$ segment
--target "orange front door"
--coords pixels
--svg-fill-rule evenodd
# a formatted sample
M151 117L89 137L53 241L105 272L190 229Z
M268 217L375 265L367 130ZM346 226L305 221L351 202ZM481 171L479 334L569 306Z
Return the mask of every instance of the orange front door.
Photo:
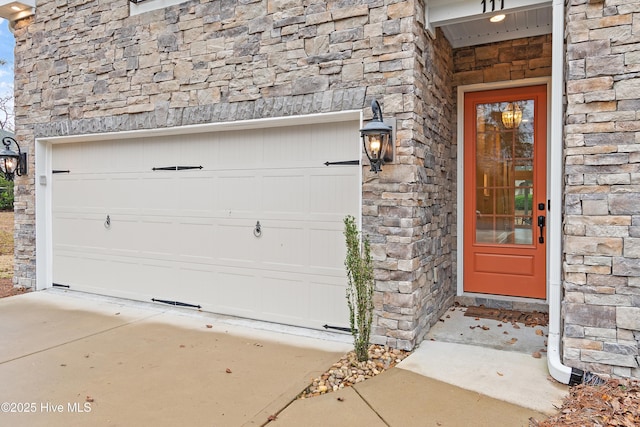
M546 215L547 207L546 182L547 86L542 85L519 88L466 93L464 104L464 292L537 298L546 298Z

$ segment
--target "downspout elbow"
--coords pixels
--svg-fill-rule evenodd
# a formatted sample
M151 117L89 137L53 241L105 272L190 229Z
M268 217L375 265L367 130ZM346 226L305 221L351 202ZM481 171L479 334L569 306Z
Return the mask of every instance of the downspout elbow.
M560 337L559 333L553 332L549 332L548 340L547 363L549 372L554 379L561 383L571 386L577 385L583 383L585 379L585 372L579 369L566 366L561 361L559 349L560 347Z

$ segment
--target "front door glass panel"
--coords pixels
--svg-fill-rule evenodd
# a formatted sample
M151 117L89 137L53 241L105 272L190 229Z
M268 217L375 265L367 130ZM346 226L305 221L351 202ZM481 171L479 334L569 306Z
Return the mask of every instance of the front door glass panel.
M525 100L510 102L502 102L477 104L475 108L476 118L476 215L475 244L486 244L533 245L535 226L533 219L534 181L534 100Z

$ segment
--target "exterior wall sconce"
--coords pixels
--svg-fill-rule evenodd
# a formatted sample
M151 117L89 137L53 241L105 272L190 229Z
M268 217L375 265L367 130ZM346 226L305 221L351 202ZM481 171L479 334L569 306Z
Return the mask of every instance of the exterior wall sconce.
M13 181L15 175L22 176L27 174L27 152L22 152L19 145L15 139L7 136L2 138L2 144L4 145L4 149L0 153L0 171L8 181ZM17 148L17 152L11 149L12 144Z
M9 27L12 32L15 27L16 22L20 20L28 17L34 14L34 12L36 5L36 0L0 0L0 18L3 18L9 21Z
M512 102L507 105L505 109L502 113L502 122L505 127L509 129L516 128L521 124L522 118L522 111L519 106L515 103Z
M392 162L394 157L394 149L391 135L393 128L383 122L382 111L378 102L374 99L371 105L373 116L372 120L363 127L360 131L366 156L369 160L371 165L370 171L377 173L382 170L381 165Z

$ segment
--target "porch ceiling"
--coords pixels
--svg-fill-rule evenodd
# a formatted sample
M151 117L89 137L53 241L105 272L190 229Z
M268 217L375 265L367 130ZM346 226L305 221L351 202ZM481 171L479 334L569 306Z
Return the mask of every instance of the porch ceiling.
M550 1L546 0L485 0L486 4L476 0L430 0L426 12L426 21L428 30L435 34L435 28L440 27L447 38L454 48L476 45L512 39L548 34L552 32L552 5ZM489 22L489 18L502 13L506 16L503 21L496 23Z

